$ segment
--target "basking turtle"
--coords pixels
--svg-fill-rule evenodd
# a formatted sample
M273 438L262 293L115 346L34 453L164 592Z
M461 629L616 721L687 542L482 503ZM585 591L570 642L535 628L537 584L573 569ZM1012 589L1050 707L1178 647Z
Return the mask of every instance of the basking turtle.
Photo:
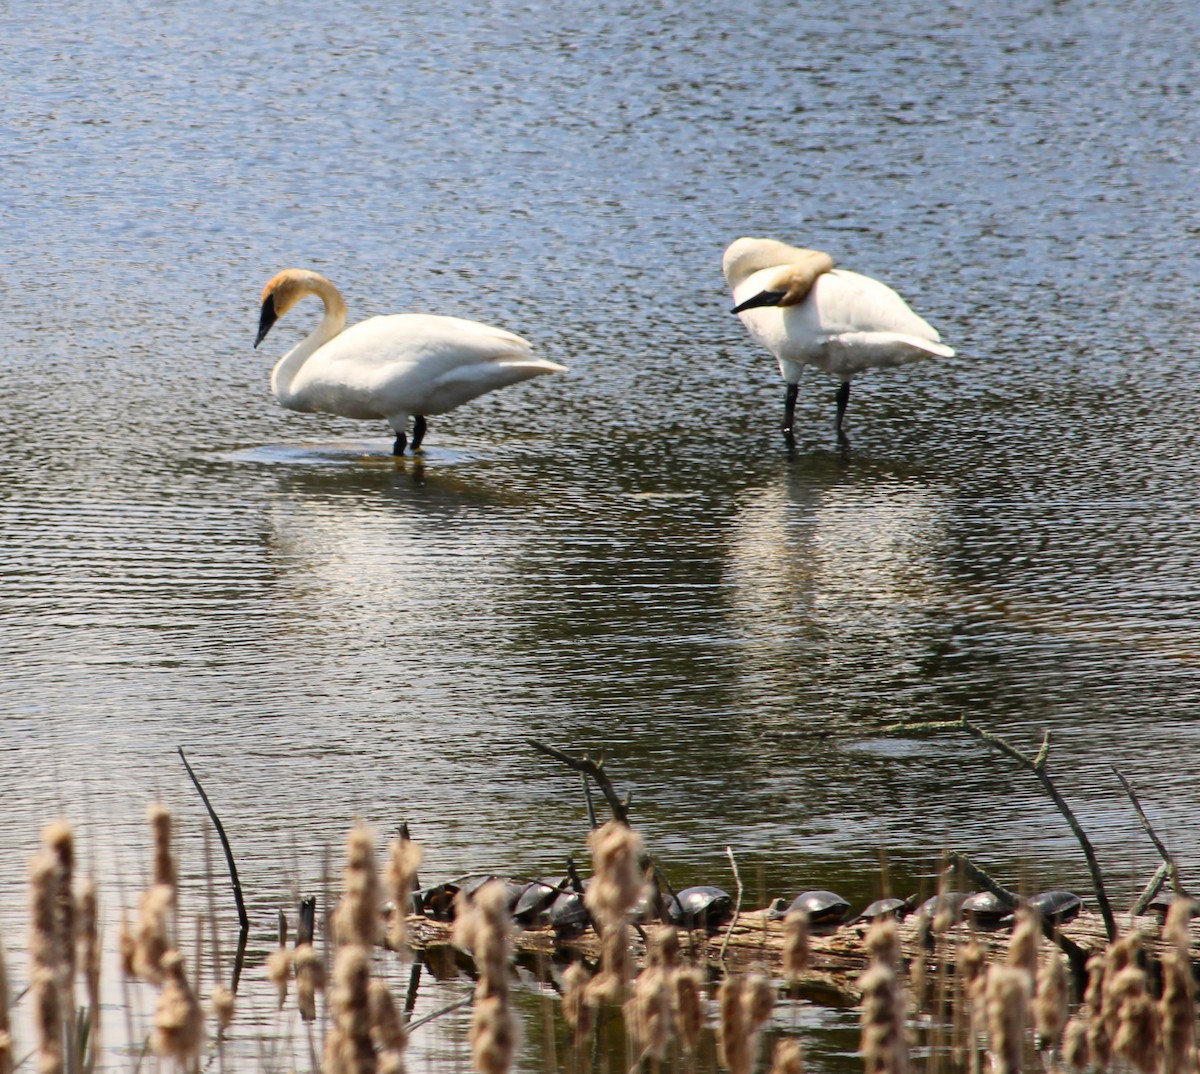
M1053 925L1061 925L1073 920L1082 910L1082 899L1071 892L1063 890L1052 890L1037 894L1027 901L1026 905L1038 913L1043 922Z
M913 911L913 899L902 899L894 897L877 899L861 911L850 923L852 924L864 921L871 923L877 920L890 918L900 920Z
M1012 920L1013 908L990 891L980 891L963 898L960 908L961 914L979 928L999 928L1003 922Z
M692 886L684 889L667 899L669 920L673 924L691 929L703 928L712 931L729 921L733 912L733 899L726 891L714 886Z
M518 923L527 928L535 928L547 923L546 918L547 911L560 894L562 889L569 888L570 880L564 877L538 879L529 883L515 902L511 913Z
M782 911L773 912L770 916L783 917L794 911L802 911L807 912L810 926L820 929L834 929L844 922L850 911L850 904L841 896L827 890L814 890L801 893Z
M550 925L558 936L569 936L584 932L591 924L591 917L584 903L583 896L577 892L571 891L567 893L558 893L549 907L548 914ZM590 879L582 883L585 890L590 883Z
M937 916L938 912L943 910L949 914L951 919L951 924L956 924L961 921L963 903L971 893L948 891L927 899L921 906L919 911L932 920Z

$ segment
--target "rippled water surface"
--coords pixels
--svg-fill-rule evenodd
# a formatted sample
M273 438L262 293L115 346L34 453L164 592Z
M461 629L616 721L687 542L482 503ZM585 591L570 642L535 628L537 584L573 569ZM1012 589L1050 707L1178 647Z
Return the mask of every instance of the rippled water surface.
M727 845L760 899L819 885L864 902L878 893L881 855L897 888L926 887L942 847L965 849L1015 885L1089 887L1077 847L1029 777L962 733L896 733L894 725L966 716L1032 750L1049 729L1052 770L1096 842L1122 904L1157 864L1109 766L1120 766L1188 870L1200 859L1196 770L1200 751L1200 343L1200 200L1198 8L1187 3L792 5L472 5L178 4L143 9L98 1L0 12L4 343L0 353L0 646L3 650L0 923L21 947L25 863L45 819L70 815L115 907L141 872L144 804L160 795L179 812L185 869L202 874L201 811L174 753L182 744L212 793L236 847L260 947L273 930L275 908L319 884L324 853L357 814L387 832L404 818L426 846L430 878L483 868L534 874L581 853L587 818L577 779L530 750L527 739L601 752L673 881L728 883ZM262 283L289 264L320 269L344 290L352 319L411 308L474 317L518 331L571 372L509 389L432 420L425 458L392 461L385 427L281 410L270 396L270 364L318 318L303 304L252 350ZM779 440L783 383L729 312L719 256L742 233L813 245L894 286L958 348L958 357L856 380L846 451L832 437L833 384L816 373L802 383L795 450ZM844 1067L850 1031L810 1053L814 1067ZM436 1036L423 1046L430 1070L465 1062ZM544 1066L534 1039L521 1062Z

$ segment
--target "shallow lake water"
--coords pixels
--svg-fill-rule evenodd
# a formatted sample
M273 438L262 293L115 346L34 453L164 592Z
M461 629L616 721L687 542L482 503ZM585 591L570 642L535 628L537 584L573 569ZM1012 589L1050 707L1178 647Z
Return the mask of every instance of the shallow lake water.
M587 814L577 778L531 750L528 739L603 754L649 846L675 883L731 883L725 848L733 848L753 902L823 886L864 904L881 889L928 890L942 849L963 849L1015 886L1091 888L1072 836L1027 775L960 732L898 732L895 726L966 717L1032 751L1049 730L1052 771L1096 843L1118 903L1132 899L1158 862L1110 768L1123 770L1187 872L1199 860L1200 564L1200 152L1196 147L1199 11L1193 4L1120 3L778 5L752 12L705 0L678 7L608 4L568 12L535 4L175 5L145 9L98 1L0 12L4 72L0 389L0 802L0 926L19 970L25 915L24 866L47 819L70 816L114 914L144 869L144 806L159 797L176 809L187 883L203 889L202 811L174 752L185 748L232 835L260 955L281 906L320 886L325 857L357 815L386 835L405 819L425 846L430 880L482 869L538 875L584 854ZM312 302L296 309L253 351L262 283L288 265L319 269L343 289L352 319L410 309L474 317L517 331L570 372L491 395L431 422L423 458L392 460L385 426L282 411L269 394L271 363L317 322ZM846 450L833 437L834 383L815 373L802 382L794 449L780 440L783 382L729 311L720 253L743 233L813 246L896 287L959 354L855 381ZM802 1004L782 1017L816 1025L812 1069L853 1069L853 1016ZM465 1066L456 1026L414 1034L414 1063L438 1071ZM522 1069L549 1065L530 1027Z

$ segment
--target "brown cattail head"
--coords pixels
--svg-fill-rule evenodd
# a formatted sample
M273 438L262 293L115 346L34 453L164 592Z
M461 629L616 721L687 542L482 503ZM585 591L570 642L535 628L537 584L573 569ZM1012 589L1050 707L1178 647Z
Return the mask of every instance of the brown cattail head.
M752 974L745 979L742 994L745 1011L745 1021L752 1032L759 1030L769 1020L775 1004L776 996L775 990L768 978L760 974Z
M1163 989L1159 1007L1162 1030L1163 1058L1163 1074L1193 1074L1197 1069L1196 1036L1195 1030L1196 1014L1186 920L1181 938L1178 934L1171 936L1172 945L1162 956ZM1170 913L1165 933L1172 934Z
M32 972L44 969L60 977L63 963L61 951L57 902L60 872L60 863L53 853L43 849L31 859L29 867L30 915L29 954Z
M976 939L974 938L959 947L957 958L958 971L964 994L973 1000L983 985L984 970L987 964L988 949Z
M58 821L46 826L42 833L43 844L57 864L54 898L56 944L60 960L57 970L60 984L72 995L76 968L76 950L77 934L75 901L72 889L75 857L73 829L68 821Z
M660 966L646 966L634 982L632 998L625 1004L625 1020L633 1038L640 1045L642 1058L651 1057L662 1061L674 1031L672 973Z
M154 884L176 888L178 881L177 870L171 849L173 819L169 810L161 804L153 803L148 807L147 816L151 827L154 855L153 868Z
M64 1056L62 1038L62 1009L58 984L54 974L49 968L39 966L33 970L30 988L33 999L34 1019L38 1037L38 1074L62 1074L64 1067Z
M164 981L154 1020L155 1028L152 1039L152 1046L156 1054L185 1062L197 1056L203 1043L203 1011L185 975L183 955L173 949L163 956L160 964Z
M630 929L622 918L605 925L601 940L600 970L588 985L588 998L596 1003L617 1003L623 1000L631 974L630 948Z
M988 1027L995 1074L1020 1074L1021 1052L1032 985L1029 974L1023 969L1007 965L992 965L987 969L985 990Z
M406 919L412 899L413 883L423 858L423 852L420 845L410 840L397 838L391 842L385 877L388 896L394 905L388 933L388 943L395 951L403 946L406 933Z
M865 943L872 960L886 965L894 971L899 971L901 960L901 944L898 924L893 919L879 919L872 924L867 934Z
M1087 963L1089 979L1085 994L1085 1004L1087 1009L1086 1048L1088 1059L1097 1071L1106 1071L1111 1061L1112 1051L1111 1035L1105 1022L1104 1011L1106 1000L1105 996L1106 956L1097 954L1092 956Z
M383 980L372 980L369 985L368 995L371 1037L381 1051L396 1053L397 1057L403 1052L407 1043L407 1034L392 997L390 990Z
M908 1066L908 1047L904 1031L907 1003L899 980L894 970L884 962L875 961L859 980L862 996L861 1023L862 1027L861 1046L866 1074L904 1074Z
M706 1017L703 995L703 977L701 971L693 967L684 967L677 970L674 975L675 1005L678 1032L681 1043L688 1054L693 1054L699 1041Z
M770 1074L803 1074L803 1053L800 1041L794 1038L787 1038L778 1040L775 1049Z
M287 997L289 980L291 975L292 961L292 954L287 948L277 947L270 952L266 961L266 971L268 979L276 988L277 992L279 1009L283 1008Z
M1179 897L1172 902L1165 920L1162 934L1163 940L1182 951L1186 954L1190 948L1190 922L1198 907L1194 899Z
M573 1032L573 1039L576 1047L581 1047L590 1036L595 1024L596 1004L588 996L588 986L593 977L582 963L578 962L568 967L563 977L563 1011L565 1020Z
M746 1003L744 999L744 977L731 974L725 977L718 989L717 995L719 1016L719 1052L721 1062L734 1074L749 1074L752 1066L751 1032L746 1019Z
M1115 1040L1120 1014L1120 1008L1127 990L1136 988L1137 977L1126 977L1123 982L1124 991L1117 988L1116 984L1126 969L1136 966L1141 952L1142 936L1136 929L1109 946L1104 955L1100 1010L1109 1038Z
M312 944L298 944L293 953L294 970L297 988L297 1002L303 1021L313 1021L316 1016L315 996L317 992L324 991L326 980L324 964Z
M338 943L371 947L377 942L381 928L380 906L381 902L378 872L376 867L373 831L359 822L347 835L343 898L333 915L334 932Z
M784 934L782 956L784 973L792 980L796 980L808 970L810 958L809 933L809 914L803 910L792 910L784 918Z
M477 997L506 994L508 984L508 965L512 924L507 908L508 904L506 886L500 881L494 880L482 885L469 900L460 892L456 899L457 909L454 930L454 943L471 952L480 975L476 990Z
M215 985L210 994L210 1003L218 1028L218 1032L224 1032L232 1022L235 1014L235 997L231 990L223 985Z
M175 887L163 884L155 884L143 894L135 934L135 943L133 955L133 968L136 976L157 983L163 979L161 961L171 946L171 922L175 901Z
M1118 1011L1116 1032L1113 1036L1113 1052L1144 1074L1151 1074L1158 1068L1160 1033L1158 1008L1148 993L1145 973L1132 963L1117 973L1108 986Z
M642 895L645 884L639 861L642 845L640 836L627 826L613 819L591 832L588 841L593 853L594 875L583 900L590 913L604 925L621 920L631 912Z
M1031 989L1035 985L1038 971L1038 953L1041 937L1041 930L1039 918L1036 912L1026 907L1021 907L1015 912L1016 923L1010 941L1006 959L1007 965L1022 970L1027 973L1030 979Z
M1088 1025L1085 1019L1076 1017L1069 1020L1064 1031L1063 1046L1063 1060L1069 1070L1082 1074L1089 1064Z
M678 966L680 951L679 935L674 927L666 926L657 933L651 942L647 955L647 965L668 969L672 969Z
M517 1028L515 1020L506 1003L506 995L500 994L477 999L474 1009L469 1034L469 1040L472 1046L473 1067L480 1074L508 1074L516 1048Z
M376 1058L371 1037L369 989L370 973L369 950L363 945L346 945L339 950L334 966L330 1005L335 1021L326 1036L323 1069L326 1074L375 1074Z
M1057 1047L1058 1041L1067 1020L1069 995L1067 970L1063 958L1056 953L1042 963L1038 973L1034 1011L1039 1049L1053 1053Z

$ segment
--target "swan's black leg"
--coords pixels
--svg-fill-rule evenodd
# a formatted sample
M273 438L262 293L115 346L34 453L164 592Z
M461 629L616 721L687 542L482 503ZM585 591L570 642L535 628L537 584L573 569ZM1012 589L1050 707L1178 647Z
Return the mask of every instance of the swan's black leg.
M415 454L420 447L427 429L426 417L420 415L415 415L413 433L411 444L411 449Z
M786 437L791 437L793 432L794 414L798 393L798 384L789 383L786 388L785 403L785 413L782 430Z
M845 381L839 386L836 397L837 406L836 429L839 440L845 440L846 438L843 429L843 421L849 400L850 392L850 381Z
M405 433L401 431L397 433L393 448L393 455L398 457L403 455L405 451L407 443Z

